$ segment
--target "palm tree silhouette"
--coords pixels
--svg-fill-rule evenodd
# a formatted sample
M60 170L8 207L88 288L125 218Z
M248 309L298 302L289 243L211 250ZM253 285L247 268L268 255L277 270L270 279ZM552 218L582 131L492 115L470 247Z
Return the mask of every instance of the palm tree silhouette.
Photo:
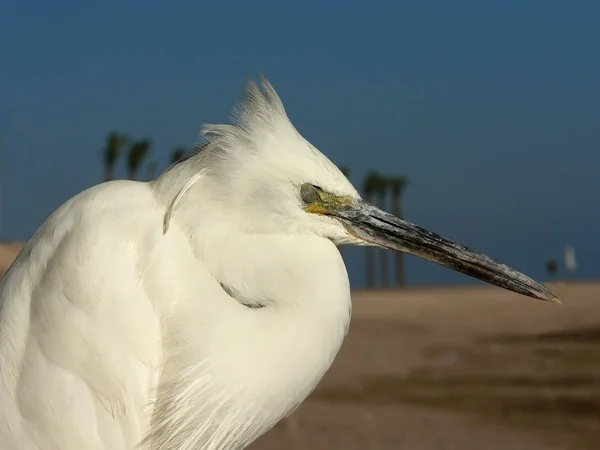
M105 181L110 181L114 179L114 172L118 159L129 140L125 135L114 132L111 132L107 137L104 152Z
M144 160L149 154L151 145L151 141L148 139L144 139L133 142L131 146L128 155L127 163L128 169L128 175L129 179L136 180L140 168Z
M556 275L558 270L558 266L557 262L553 259L549 259L546 263L546 269L548 272L551 278L554 278Z
M171 155L171 164L174 164L183 158L187 152L187 150L179 147L172 150Z

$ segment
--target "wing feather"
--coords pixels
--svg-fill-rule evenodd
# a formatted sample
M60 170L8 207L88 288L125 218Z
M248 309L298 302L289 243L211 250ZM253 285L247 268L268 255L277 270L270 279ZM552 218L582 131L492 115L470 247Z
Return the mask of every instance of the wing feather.
M160 319L152 302L142 287L141 279L147 241L162 236L160 215L154 212L154 201L150 188L140 183L116 182L94 187L70 200L49 219L26 246L0 284L0 437L0 448L20 450L117 450L134 448L147 433L152 411L152 396L157 387L157 372L161 362Z

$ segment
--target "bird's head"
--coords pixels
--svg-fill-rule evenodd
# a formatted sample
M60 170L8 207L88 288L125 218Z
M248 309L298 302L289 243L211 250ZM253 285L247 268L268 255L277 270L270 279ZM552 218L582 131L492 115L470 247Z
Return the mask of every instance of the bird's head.
M331 161L300 135L290 121L279 97L268 81L262 78L262 88L253 82L249 83L246 97L234 110L235 124L207 125L204 130L205 141L200 151L183 161L176 176L184 181L200 174L197 190L203 190L203 210L214 220L218 217L221 224L230 223L250 234L285 234L318 236L339 244L378 246L415 255L506 289L542 300L559 301L550 290L521 273L482 254L476 252L386 212L364 201L346 177Z

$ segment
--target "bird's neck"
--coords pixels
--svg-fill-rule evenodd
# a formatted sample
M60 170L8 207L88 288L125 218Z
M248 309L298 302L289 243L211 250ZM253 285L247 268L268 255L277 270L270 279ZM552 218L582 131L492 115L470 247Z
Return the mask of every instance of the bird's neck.
M245 236L229 233L226 240L214 235L209 239L195 241L196 256L214 280L212 290L199 293L203 298L196 314L188 309L178 317L174 341L179 353L175 366L168 370L176 375L170 389L172 398L179 399L180 409L170 415L184 419L192 414L197 415L197 428L188 431L182 426L184 441L204 444L196 448L242 448L265 432L291 411L309 395L330 367L347 332L351 309L349 284L346 271L339 252L331 242L316 238L293 238L282 236ZM248 301L253 299L265 306L258 308L245 307L225 293L218 283L224 283ZM190 374L188 379L181 378L180 373ZM182 342L187 342L181 354Z

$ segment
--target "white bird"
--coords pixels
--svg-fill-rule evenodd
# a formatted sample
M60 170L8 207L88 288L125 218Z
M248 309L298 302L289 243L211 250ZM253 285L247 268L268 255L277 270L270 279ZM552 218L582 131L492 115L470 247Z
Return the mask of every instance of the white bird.
M263 78L262 87L250 82L246 98L235 111L235 123L205 127L205 143L197 153L173 166L153 182L114 181L95 186L73 197L51 215L27 244L0 284L0 449L15 450L184 450L243 449L295 409L311 392L330 367L348 330L351 312L350 286L338 244L376 245L417 255L505 288L542 300L558 301L549 290L519 272L367 204L337 167L298 133L290 121L274 88Z

